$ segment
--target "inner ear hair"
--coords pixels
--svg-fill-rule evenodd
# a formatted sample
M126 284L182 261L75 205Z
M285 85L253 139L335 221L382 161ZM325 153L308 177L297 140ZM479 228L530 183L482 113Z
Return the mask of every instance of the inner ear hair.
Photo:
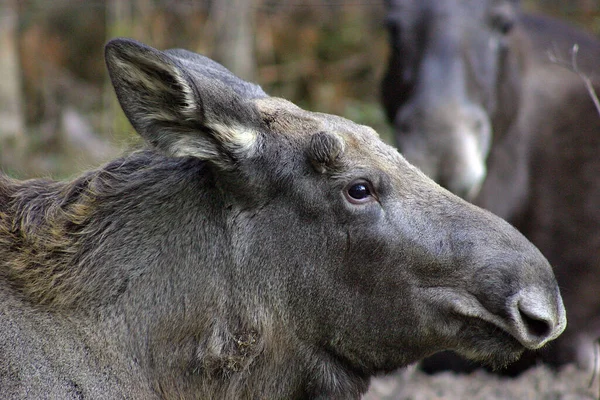
M344 142L342 138L333 133L321 131L312 135L307 151L307 155L312 165L318 173L323 173L328 169L334 167L337 160L344 150Z

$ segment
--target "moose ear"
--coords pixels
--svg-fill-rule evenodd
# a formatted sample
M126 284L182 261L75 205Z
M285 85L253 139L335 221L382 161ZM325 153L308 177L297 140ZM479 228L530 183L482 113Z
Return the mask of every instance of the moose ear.
M249 99L267 95L258 86L242 81L222 66L207 58L194 53L181 50L160 51L130 39L114 39L105 46L105 57L110 77L120 104L130 122L136 130L148 143L170 155L177 156L192 156L222 164L228 164L242 157L250 155L257 147L259 120L259 114Z

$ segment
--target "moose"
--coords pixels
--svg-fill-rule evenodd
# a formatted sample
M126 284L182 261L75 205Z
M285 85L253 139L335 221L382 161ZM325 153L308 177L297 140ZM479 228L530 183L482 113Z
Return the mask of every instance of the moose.
M516 227L541 250L553 267L563 295L570 328L542 355L542 360L553 365L575 362L584 369L594 365L593 343L600 334L600 232L600 117L593 100L600 87L594 76L600 66L600 40L557 19L522 12L518 1L500 0L457 1L453 0L389 0L387 18L391 50L387 71L382 82L382 99L389 121L393 124L395 141L403 156L442 186L505 219ZM531 355L531 363L539 358ZM431 370L435 363L427 362Z
M315 398L340 399L359 398L367 389L370 376L394 370L441 350L454 349L467 357L500 366L515 359L526 349L538 349L559 336L566 326L565 309L549 262L522 234L498 217L446 191L408 163L394 148L383 143L372 129L335 116L305 111L288 101L268 96L259 86L239 79L224 67L203 56L181 49L160 51L130 39L118 38L106 44L105 56L109 74L122 109L146 145L68 182L39 179L19 181L3 176L0 182L0 388L10 398L204 398Z

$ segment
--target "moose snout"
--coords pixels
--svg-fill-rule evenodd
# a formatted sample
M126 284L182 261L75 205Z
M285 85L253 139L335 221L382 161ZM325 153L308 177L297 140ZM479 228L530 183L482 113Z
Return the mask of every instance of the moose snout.
M474 296L480 307L478 316L506 332L527 349L534 350L542 347L549 342L557 338L564 330L567 323L565 310L558 286L552 272L552 268L542 255L537 252L534 247L524 247L522 251L526 251L530 254L524 259L493 266L489 265L474 275L475 279L470 293Z
M419 168L427 175L445 188L465 199L472 200L476 197L487 174L486 162L491 141L491 123L488 114L480 107L465 101L447 100L427 107L419 101L407 105L397 113L395 121L396 143L403 156L411 163Z
M543 346L548 342L558 337L564 330L567 323L565 310L561 296L557 293L550 293L537 287L530 287L521 290L509 300L508 304L509 332L525 347L531 349L537 349Z

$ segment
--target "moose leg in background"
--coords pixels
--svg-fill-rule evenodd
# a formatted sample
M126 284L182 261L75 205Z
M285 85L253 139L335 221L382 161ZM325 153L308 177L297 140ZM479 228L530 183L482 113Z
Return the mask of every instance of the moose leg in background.
M577 68L593 80L600 68L600 40L555 19L522 13L517 1L501 0L466 1L446 0L439 1L389 0L388 5L388 24L392 49L387 72L382 84L383 102L390 122L394 124L396 142L402 154L436 181L452 191L508 220L536 244L551 261L563 290L570 323L565 335L547 351L530 355L506 372L517 373L539 358L555 365L573 361L585 369L593 362L592 343L600 334L600 297L594 294L600 290L600 134L599 116L581 78L553 60L559 57L569 62L572 45L578 44ZM436 369L442 365L439 359L425 364ZM444 361L456 366L459 361L449 359ZM471 369L470 364L458 369Z

